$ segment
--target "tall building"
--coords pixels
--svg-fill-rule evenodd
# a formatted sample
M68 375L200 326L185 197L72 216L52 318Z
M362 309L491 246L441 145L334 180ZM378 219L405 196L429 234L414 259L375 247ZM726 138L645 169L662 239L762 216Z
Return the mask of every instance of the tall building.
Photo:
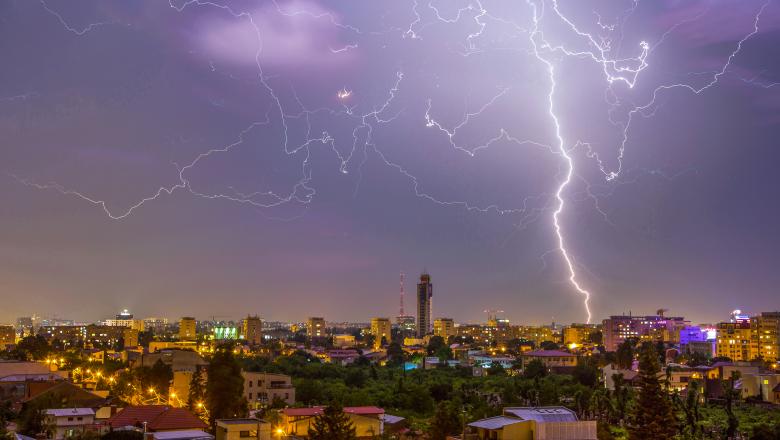
M196 325L196 321L194 317L181 317L179 324L179 339L183 341L191 341L197 339Z
M251 345L260 345L262 342L262 321L259 317L255 315L256 316L248 316L243 320L242 327L242 335L243 339L247 341Z
M757 356L767 361L776 362L780 357L780 312L764 312L759 315L755 316L750 319L753 336L757 350Z
M734 361L749 361L755 358L758 351L753 339L753 330L749 319L739 319L732 322L722 322L716 325L716 356L723 357L727 357Z
M577 323L564 327L563 332L563 342L565 346L580 346L591 343L591 335L600 332L600 326L593 324L575 324Z
M151 317L143 319L145 329L153 332L154 334L159 335L163 334L168 326L168 319L166 318Z
M656 315L639 316L625 315L613 316L603 321L603 333L604 345L607 351L614 351L627 339L633 338L644 341L672 343L679 343L680 330L691 323L680 317L665 317L662 310Z
M432 326L433 322L432 315L432 308L433 284L432 286L430 275L424 272L420 277L420 281L417 285L417 326L416 330L418 339L432 332Z
M454 320L450 318L438 318L434 320L433 327L433 333L435 336L439 336L443 338L446 344L451 336L456 336L456 332L454 322Z
M371 333L374 337L374 348L378 348L382 346L383 340L384 339L385 344L389 344L391 340L391 324L389 318L372 318L371 323Z
M325 322L324 318L320 317L308 317L306 328L307 328L307 336L309 339L318 338L326 336L326 331Z
M140 332L145 330L144 321L142 320L134 319L133 315L125 308L123 311L116 315L114 319L109 319L105 321L105 325L109 326L120 327L127 327L136 330Z

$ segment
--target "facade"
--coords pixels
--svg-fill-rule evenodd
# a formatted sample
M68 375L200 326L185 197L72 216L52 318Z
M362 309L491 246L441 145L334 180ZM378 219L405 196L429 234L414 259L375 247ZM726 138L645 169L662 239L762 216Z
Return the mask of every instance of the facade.
M2 325L0 328L0 351L11 345L15 345L16 339L16 331L14 327L10 325Z
M616 351L618 346L628 339L633 338L644 341L671 343L679 343L680 330L691 324L682 317L666 317L660 314L656 315L639 316L625 315L612 316L603 321L603 329L604 345L607 351Z
M68 408L64 409L48 409L45 413L45 424L51 427L52 431L52 439L62 439L76 437L90 430L96 431L97 429L94 423L95 415L95 411L91 408Z
M286 375L267 373L242 371L242 375L244 379L244 396L249 404L250 408L255 409L271 405L275 399L280 399L288 405L293 405L295 402L295 389L292 384L291 377Z
M143 319L145 329L151 331L155 334L164 334L169 324L168 319L166 318L151 317Z
M454 320L450 318L438 318L434 320L433 327L433 333L435 336L439 336L443 338L446 344L450 337L456 336L456 332L455 327Z
M262 342L262 320L256 315L254 316L247 316L242 323L242 338L248 342L252 346L260 345Z
M250 439L261 440L271 440L273 435L271 424L263 420L252 418L246 418L242 419L216 419L216 440L246 440Z
M577 364L577 356L571 353L555 350L538 350L521 353L521 355L524 366L530 362L535 360L539 360L548 368L575 367Z
M372 318L371 323L371 333L374 337L374 348L378 348L382 346L384 339L384 343L387 344L391 341L391 324L389 318Z
M402 335L406 337L416 335L416 321L414 316L404 315L396 317L396 324L398 328Z
M85 331L86 329L85 347L90 348L111 348L115 347L123 340L126 327L117 326L95 325L87 325Z
M764 312L759 315L751 317L750 321L757 350L757 356L767 361L774 362L780 360L780 312Z
M50 343L56 339L66 348L77 346L83 343L87 337L87 326L77 326L41 326L38 330L38 334L44 336Z
M323 337L327 336L326 328L326 324L324 318L320 317L310 317L307 321L306 327L307 333L307 337L310 339Z
M758 350L757 344L753 337L753 332L750 321L741 319L734 322L724 322L717 324L716 329L717 334L716 339L716 355L720 357L726 357L734 361L749 361L756 357Z
M182 317L179 322L179 339L183 341L191 341L197 339L197 325L196 321L194 317Z
M574 348L585 345L590 344L591 337L592 335L601 331L600 326L593 324L573 324L563 329L563 342L565 346Z
M420 338L432 332L432 327L433 321L432 316L432 307L433 285L432 286L430 275L424 272L420 277L420 281L417 285L417 323L416 327L417 337Z

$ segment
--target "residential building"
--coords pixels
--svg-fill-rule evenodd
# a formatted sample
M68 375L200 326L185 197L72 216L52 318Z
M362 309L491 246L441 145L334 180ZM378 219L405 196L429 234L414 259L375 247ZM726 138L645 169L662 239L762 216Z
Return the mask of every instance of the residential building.
M433 333L435 336L439 336L443 338L446 344L450 337L456 336L456 332L455 327L454 320L450 318L438 318L434 320L433 327Z
M103 323L108 326L123 327L127 327L136 330L140 332L145 330L145 324L144 320L134 319L133 315L125 308L121 313L116 315L115 319L108 319Z
M580 421L572 410L562 407L519 407L515 408L504 408L503 415L480 420L469 423L465 440L597 440L597 434L596 421Z
M563 330L563 344L568 347L575 348L591 344L592 335L596 334L601 331L600 326L595 324L573 324L570 326L566 326Z
M15 345L16 341L16 331L14 326L8 325L0 325L0 350L4 350L9 346Z
M433 317L432 310L432 306L433 286L431 282L430 274L424 273L420 275L420 280L417 286L417 323L416 327L417 337L421 338L432 332Z
M616 351L618 346L628 339L633 338L644 341L671 343L678 344L680 331L691 323L682 317L667 317L662 314L663 310L659 310L659 314L643 316L623 315L612 316L607 319L603 320L603 333L604 345L607 351Z
M338 334L333 336L333 343L334 347L343 348L351 348L356 346L356 337L351 334Z
M749 319L741 319L730 322L722 322L716 325L716 355L719 357L726 357L734 361L749 361L755 358L758 353L757 341L754 341L753 334L753 330Z
M271 424L263 420L254 418L245 418L241 419L216 419L216 440L246 440L250 439L261 440L271 440L274 435Z
M757 350L756 356L768 361L773 362L780 359L780 312L764 312L759 315L750 318L750 321Z
M41 326L38 330L38 334L44 336L50 343L57 339L65 348L80 346L87 338L87 326L77 325L71 326Z
M125 348L130 347L135 347L139 346L139 330L132 328L124 328L123 333L123 344Z
M169 323L168 319L166 318L151 317L143 319L145 329L157 335L165 333L168 327Z
M156 352L144 354L131 365L134 369L142 366L151 367L159 360L164 364L170 366L172 371L185 371L194 372L198 369L204 369L208 366L208 362L200 355L196 352L187 350L171 349L166 349Z
M65 409L49 409L45 411L45 424L49 426L51 430L50 434L52 439L62 439L75 437L79 437L88 431L98 432L98 427L94 424L95 412L92 408L67 408Z
M557 350L538 350L534 351L528 351L521 354L522 361L524 366L528 365L528 363L537 360L541 362L549 369L560 368L574 368L577 364L577 356L571 353Z
M262 344L262 320L256 315L254 316L247 316L242 323L242 336L250 345L255 346Z
M194 317L182 317L179 322L179 340L186 341L193 341L197 339L197 322Z
M364 406L362 407L344 407L343 411L354 425L357 438L375 438L384 434L384 409L371 406ZM305 408L286 408L282 410L282 427L286 436L307 437L309 428L313 426L314 419L323 412L324 407L307 407Z
M391 324L388 318L378 318L372 318L371 323L371 333L374 337L374 348L380 348L383 344L388 344L391 340Z
M107 424L113 429L118 429L128 427L144 427L145 431L150 432L182 431L206 430L209 426L185 408L176 408L166 405L140 405L138 406L128 406L107 420Z
M86 329L85 348L113 348L117 346L123 338L125 327L119 326L93 325L87 325L85 331Z
M416 320L414 316L404 315L396 317L396 325L402 336L407 337L416 335Z
M307 337L310 339L323 337L327 336L326 328L326 324L324 318L320 317L309 317L306 325Z
M292 384L291 377L286 375L269 373L241 371L244 379L244 396L249 404L250 408L255 409L271 405L275 399L283 401L286 405L293 405L295 402L295 389Z

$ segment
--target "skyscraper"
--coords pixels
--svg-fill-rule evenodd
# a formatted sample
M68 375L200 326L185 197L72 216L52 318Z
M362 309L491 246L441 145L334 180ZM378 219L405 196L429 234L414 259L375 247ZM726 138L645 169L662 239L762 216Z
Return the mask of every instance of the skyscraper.
M251 345L260 345L262 342L262 321L259 317L255 315L256 316L248 316L243 320L242 327L242 335L243 339L247 341Z
M432 316L432 292L433 288L429 274L423 273L420 277L420 281L417 285L417 337L421 338L432 332L432 325L433 321Z

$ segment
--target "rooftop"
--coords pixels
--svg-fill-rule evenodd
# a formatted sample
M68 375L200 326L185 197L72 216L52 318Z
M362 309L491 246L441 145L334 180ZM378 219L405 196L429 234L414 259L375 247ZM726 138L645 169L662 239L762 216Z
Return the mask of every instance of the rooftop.
M166 430L207 429L208 425L184 408L174 408L164 405L144 405L140 406L128 406L108 420L109 425L113 428L118 428L128 426L142 426L145 421L147 424L147 428L151 431Z
M473 427L491 430L495 430L503 428L505 426L524 422L524 420L515 417L499 416L489 418L480 420L468 424L468 426Z
M52 415L56 417L84 416L94 416L95 414L94 410L90 408L67 408L65 409L50 409L46 410L46 415Z
M322 414L324 407L320 406L314 406L316 407L296 408L286 408L282 410L285 416L316 416ZM362 406L360 407L344 407L343 409L344 413L362 415L375 415L384 414L384 409L373 406Z
M230 425L234 424L238 425L239 424L246 424L269 423L264 420L255 418L237 418L235 419L217 419L216 422L222 424L226 424Z
M523 356L544 357L575 357L577 356L571 353L558 350L536 350L534 351L530 351L522 353Z
M533 420L539 423L554 422L573 422L577 421L576 413L564 407L511 407L509 408L504 408L504 413L507 414L518 417L524 420Z

